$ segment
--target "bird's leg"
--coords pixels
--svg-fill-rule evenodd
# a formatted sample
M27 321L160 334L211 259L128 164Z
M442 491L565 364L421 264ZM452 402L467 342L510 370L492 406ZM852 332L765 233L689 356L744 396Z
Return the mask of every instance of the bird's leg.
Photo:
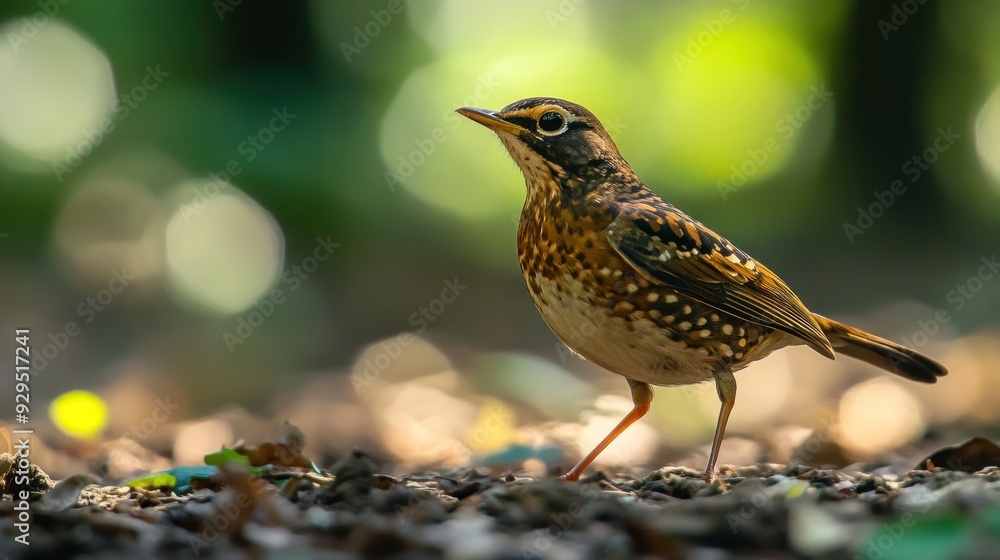
M628 380L631 391L634 407L604 439L585 457L575 466L560 478L567 481L577 481L583 472L609 444L632 424L646 414L653 398L653 390L651 385L633 380Z
M714 478L719 452L729 417L734 405L737 388L736 380L731 371L725 370L715 375L717 391L721 404L721 408L707 466L702 478L707 482L711 482Z

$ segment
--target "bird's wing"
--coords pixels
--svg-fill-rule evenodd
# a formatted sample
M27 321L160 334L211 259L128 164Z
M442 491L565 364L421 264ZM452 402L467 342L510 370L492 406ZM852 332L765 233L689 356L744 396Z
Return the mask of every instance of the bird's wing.
M692 218L660 199L649 198L617 205L619 212L606 231L610 244L639 274L652 283L668 286L681 294L751 323L768 326L796 336L821 353L833 359L834 353L830 343L813 317L793 292L772 272L726 240Z

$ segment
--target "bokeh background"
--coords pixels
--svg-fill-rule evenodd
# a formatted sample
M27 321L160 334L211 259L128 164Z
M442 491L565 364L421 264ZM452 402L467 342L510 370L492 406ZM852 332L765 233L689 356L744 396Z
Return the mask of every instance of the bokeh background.
M0 355L13 357L15 328L30 328L34 356L30 424L37 431L34 459L57 475L97 468L111 477L174 463L193 464L220 445L275 436L286 419L306 432L309 454L324 466L357 445L398 470L445 464L539 469L573 463L631 407L625 382L571 355L542 324L522 284L513 240L525 186L494 136L451 112L464 104L496 109L526 96L558 96L586 105L601 118L636 171L651 187L778 271L812 309L917 347L950 367L951 375L933 387L916 386L847 359L830 362L805 349L787 349L745 370L721 462L786 461L837 464L871 461L912 463L928 449L999 430L1000 281L994 260L1000 241L1000 7L990 2L847 1L603 2L588 0L298 2L178 1L157 3L5 0L0 7L0 284ZM659 389L651 413L601 457L604 464L641 470L672 461L701 468L719 407L713 386ZM15 428L12 395L0 415Z

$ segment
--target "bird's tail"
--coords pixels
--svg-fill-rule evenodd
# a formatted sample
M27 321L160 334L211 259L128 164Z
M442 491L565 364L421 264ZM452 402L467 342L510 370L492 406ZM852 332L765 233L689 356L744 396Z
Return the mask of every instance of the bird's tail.
M853 327L852 327L815 314L813 315L836 352L858 359L905 378L926 383L935 383L937 378L947 374L947 370L940 364L916 351Z

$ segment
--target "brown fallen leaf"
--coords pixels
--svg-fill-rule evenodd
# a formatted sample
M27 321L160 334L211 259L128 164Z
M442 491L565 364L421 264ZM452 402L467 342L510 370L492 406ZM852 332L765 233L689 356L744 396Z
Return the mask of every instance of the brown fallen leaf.
M261 466L270 464L278 466L312 468L312 462L302 455L305 445L304 435L298 427L286 422L282 436L276 442L266 441L255 445L239 444L232 449L236 452L247 457L251 466Z
M921 461L915 468L929 470L940 468L946 470L974 473L990 466L1000 466L1000 446L983 437L975 437L959 445L942 448Z

